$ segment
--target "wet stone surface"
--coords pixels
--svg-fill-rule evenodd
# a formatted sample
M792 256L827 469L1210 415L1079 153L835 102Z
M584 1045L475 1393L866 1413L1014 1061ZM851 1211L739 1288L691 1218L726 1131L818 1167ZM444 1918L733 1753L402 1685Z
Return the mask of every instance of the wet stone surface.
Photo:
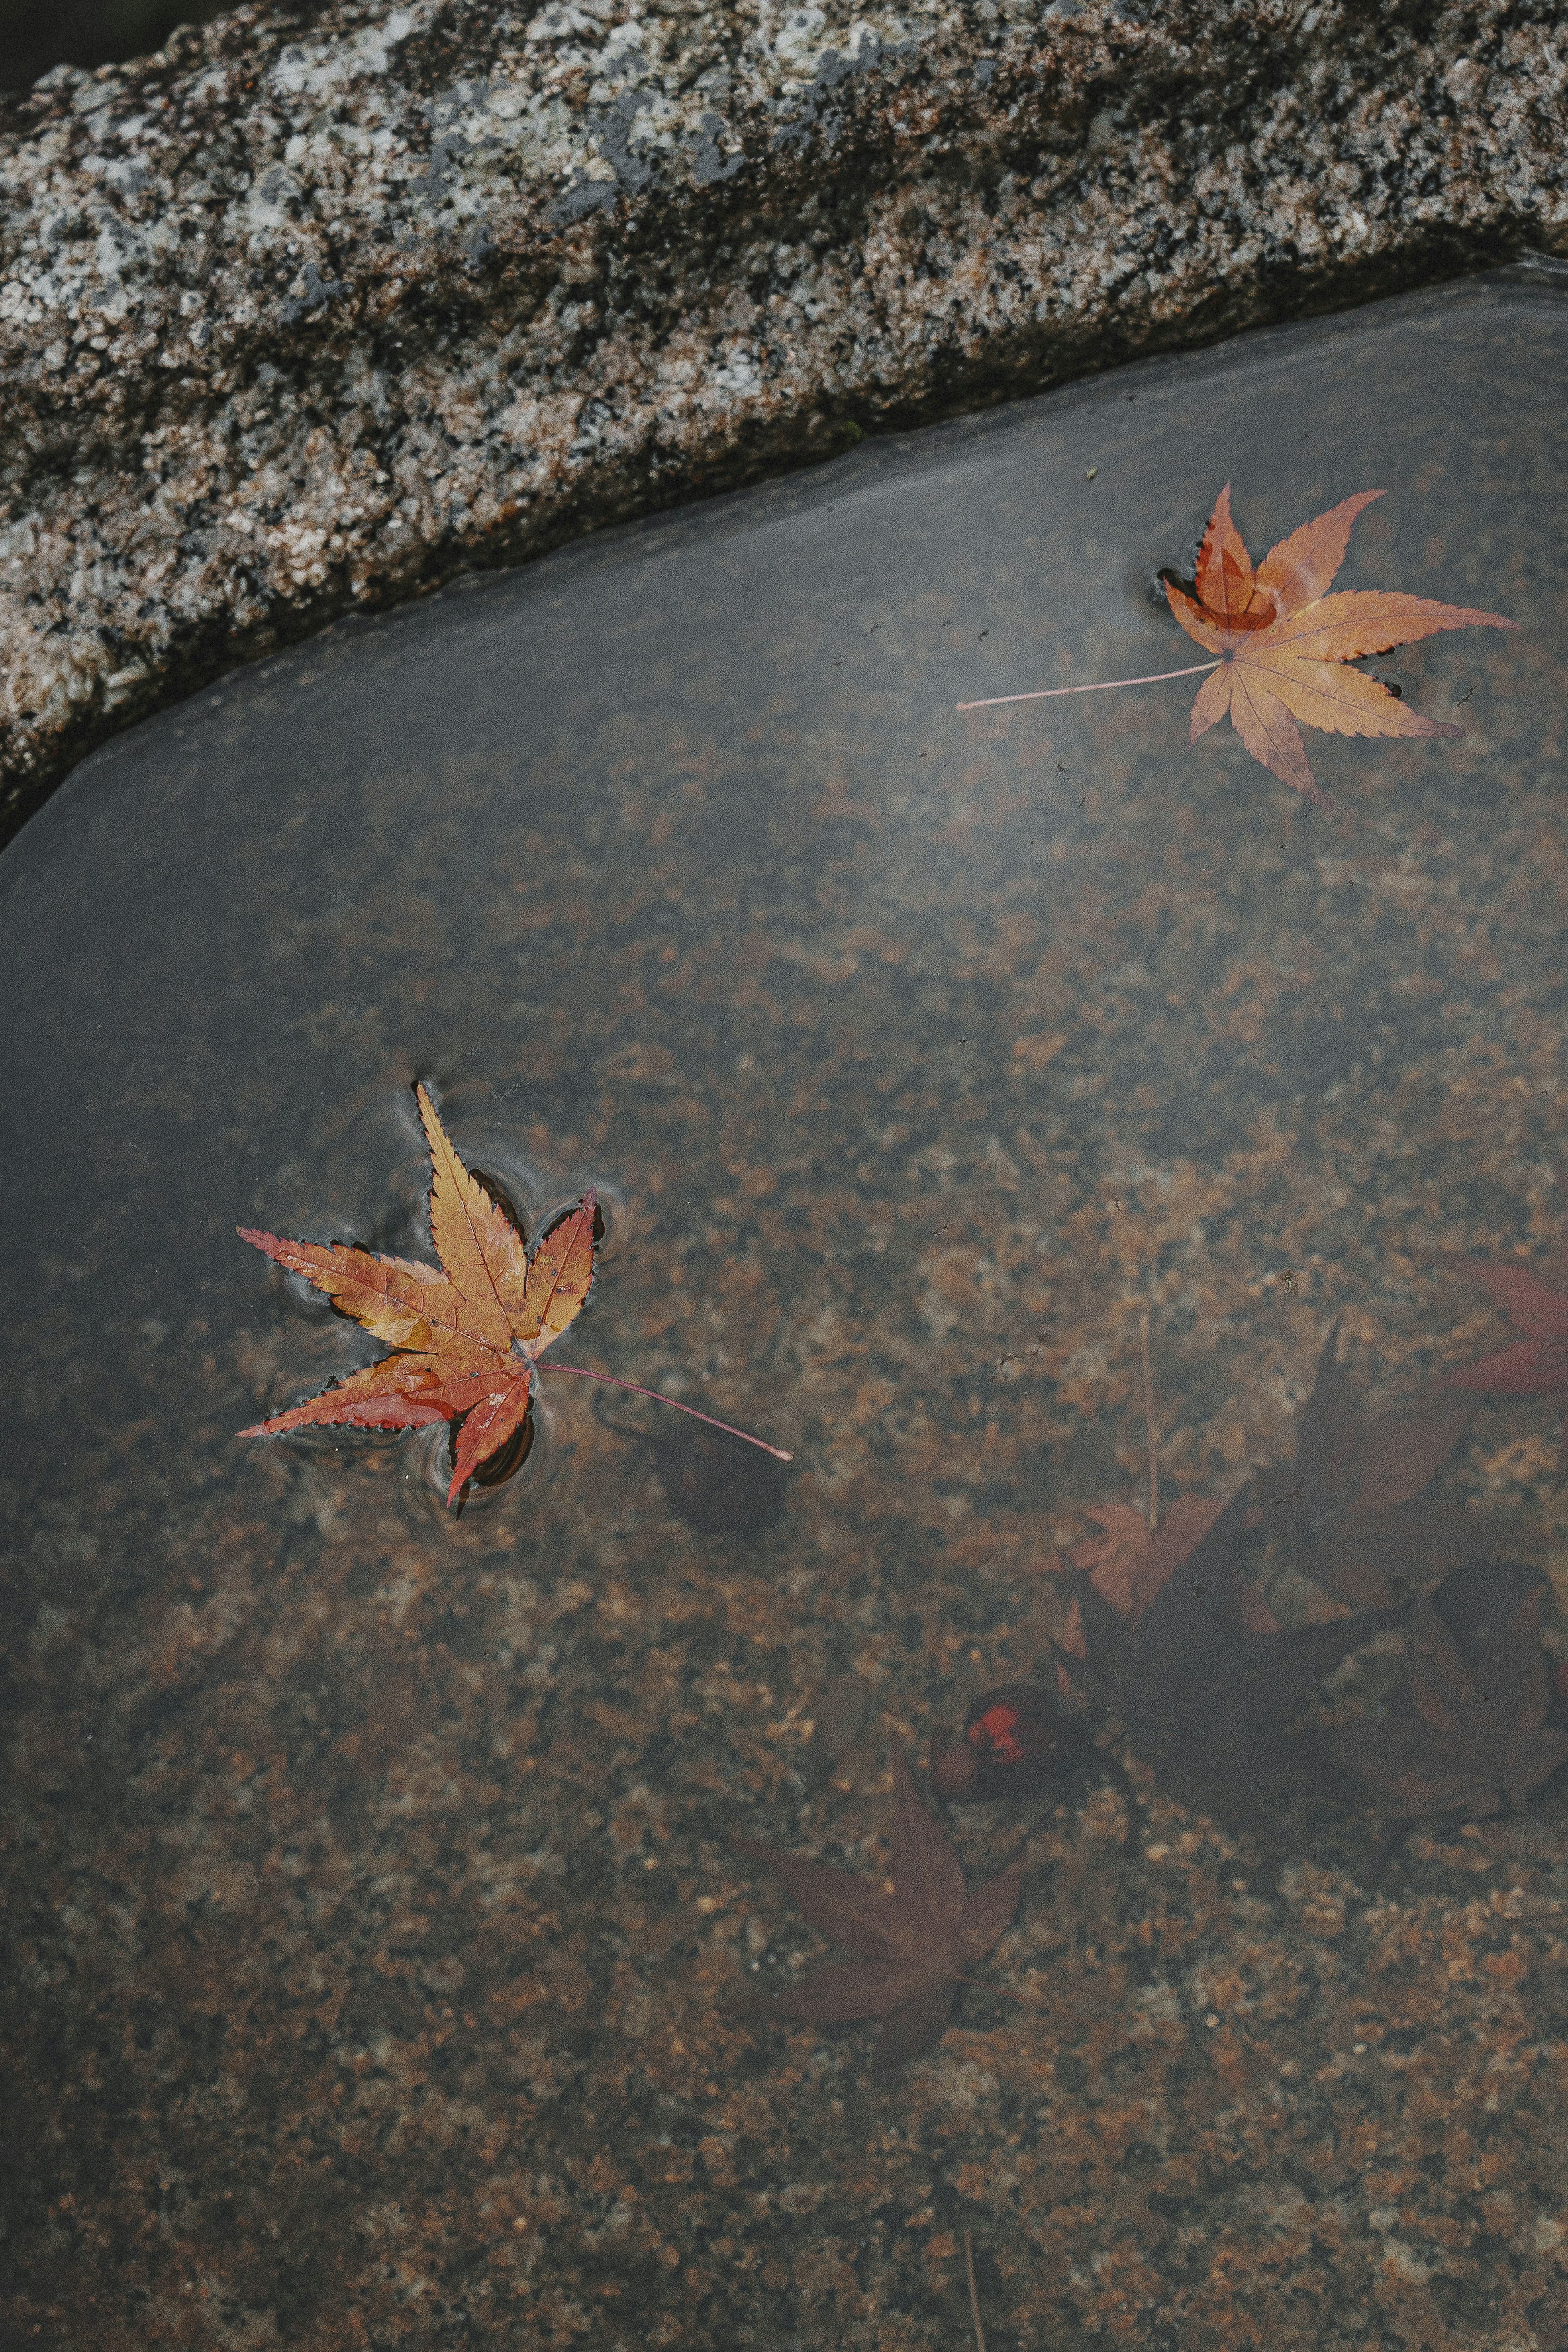
M938 1809L974 1885L1027 1842L1023 1902L932 2058L879 2089L867 2030L754 2021L732 2004L826 1951L735 1836L875 1874L886 1868L890 1749L953 1738L980 1694L1047 1683L1069 1613L1061 1554L1143 1488L1141 1318L1147 1313L1163 1494L1220 1497L1282 1459L1331 1325L1354 1392L1375 1410L1497 1342L1500 1320L1443 1270L1445 1253L1542 1263L1563 1222L1564 303L1511 276L1119 374L579 549L385 621L349 623L100 751L0 860L9 1394L5 1454L7 2285L15 2341L80 2346L953 2346L968 2327L964 2232L993 2347L1562 2347L1568 2301L1564 1789L1549 1778L1521 1813L1418 1821L1402 1847L1342 1789L1284 1850L1173 1799L1118 1722L1061 1789ZM233 1437L375 1351L235 1239L237 1223L426 1255L413 1077L435 1087L457 1145L537 1223L593 1181L608 1205L603 1267L569 1360L668 1390L795 1451L791 1471L758 1479L659 1409L544 1374L541 1438L519 1474L447 1517L425 1440ZM1340 498L1377 486L1342 578L1510 613L1525 630L1440 637L1372 665L1459 741L1309 741L1339 816L1310 813L1220 730L1188 746L1189 682L958 718L961 698L1177 667L1193 650L1146 586L1188 549L1226 477L1254 552ZM1543 1638L1562 1652L1568 1557L1552 1400L1484 1404L1433 1492L1515 1516L1510 1558L1554 1580ZM1280 1572L1270 1605L1332 1612Z

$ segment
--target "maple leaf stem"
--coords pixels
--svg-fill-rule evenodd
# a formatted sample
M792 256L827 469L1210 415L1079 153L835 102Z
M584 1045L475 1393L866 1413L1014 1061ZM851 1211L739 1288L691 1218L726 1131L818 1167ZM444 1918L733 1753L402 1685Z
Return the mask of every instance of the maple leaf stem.
M667 1404L719 1430L756 1446L782 1462L789 1462L794 1458L790 1452L773 1446L758 1437L658 1391L587 1369L554 1362L548 1364L535 1364L535 1370L566 1373L596 1381Z
M1164 681L1197 674L1221 666L1218 658L1213 661L1167 672L1140 677L991 698L959 703L955 708L961 711L1030 700Z

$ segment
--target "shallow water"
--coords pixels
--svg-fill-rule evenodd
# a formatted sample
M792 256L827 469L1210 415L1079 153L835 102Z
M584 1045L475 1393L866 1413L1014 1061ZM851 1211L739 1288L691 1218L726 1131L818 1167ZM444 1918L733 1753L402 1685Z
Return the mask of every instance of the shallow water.
M1545 1258L1561 1225L1567 300L1551 271L1521 271L1139 368L569 551L249 670L94 755L0 859L5 1298L14 1343L6 1445L12 2273L19 2339L134 2345L952 2346L970 2329L964 2232L991 2347L1568 2344L1563 1776L1496 1817L1390 1818L1329 1771L1276 1820L1202 1769L1228 1685L1158 1737L1125 1685L1070 1774L942 1817L973 1883L1029 1838L1017 1922L963 1990L936 2057L879 2083L869 2030L751 2021L730 2004L827 1949L731 1836L884 1869L891 1745L921 1758L990 1685L1049 1685L1095 1507L1145 1504L1144 1314L1163 1506L1284 1464L1328 1334L1369 1412L1505 1336L1444 1255ZM433 1086L458 1147L538 1220L594 1181L610 1210L599 1285L563 1357L672 1392L795 1453L776 1477L656 1407L545 1375L540 1440L520 1475L447 1516L429 1440L233 1437L378 1351L235 1239L237 1223L426 1255L413 1077ZM1220 730L1188 746L1192 680L959 717L964 698L1182 667L1196 650L1148 593L1155 567L1181 564L1226 478L1254 556L1323 507L1377 485L1338 585L1397 588L1512 614L1526 629L1441 636L1368 665L1460 741L1307 740L1339 815L1310 812ZM1568 1582L1553 1401L1485 1402L1429 1495L1514 1517L1475 1547ZM1288 1630L1346 1606L1265 1523L1245 1565ZM1422 1535L1403 1557L1375 1679L1448 1557Z

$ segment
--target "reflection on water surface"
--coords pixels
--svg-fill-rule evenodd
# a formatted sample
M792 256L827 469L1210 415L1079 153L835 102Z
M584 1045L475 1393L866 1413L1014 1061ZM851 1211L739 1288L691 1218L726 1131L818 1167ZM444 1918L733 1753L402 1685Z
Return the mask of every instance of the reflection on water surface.
M1563 1220L1564 307L1551 284L1508 277L1133 371L627 533L313 643L98 753L0 860L7 1096L8 1517L13 2276L23 2333L96 2344L952 2346L969 2326L964 2237L992 2347L1556 2344L1565 2303L1563 1506L1555 1400L1434 1387L1518 1334L1459 1263L1531 1266L1550 1282ZM521 1471L447 1519L426 1439L233 1436L377 1351L235 1240L237 1223L428 1256L413 1077L532 1230L592 1182L611 1207L601 1273L573 1360L670 1392L795 1452L788 1473L637 1401L544 1378L540 1438ZM1307 809L1219 731L1189 747L1183 684L958 718L963 698L1177 667L1189 646L1145 584L1184 556L1226 478L1251 546L1373 485L1342 579L1512 614L1526 630L1435 638L1371 666L1461 741L1310 741L1338 817ZM960 1988L936 2055L879 2086L868 2028L755 2020L735 1996L792 1982L829 1950L734 1838L875 1878L886 1872L893 1750L923 1766L967 1740L994 1794L932 1804L973 1888L1026 1859L1016 1920ZM1062 1771L1008 1784L996 1695L1017 1695Z

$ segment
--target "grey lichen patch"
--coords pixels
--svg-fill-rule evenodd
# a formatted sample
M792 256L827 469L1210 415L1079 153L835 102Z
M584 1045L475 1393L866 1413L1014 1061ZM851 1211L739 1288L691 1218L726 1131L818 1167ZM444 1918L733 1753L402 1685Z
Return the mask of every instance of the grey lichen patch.
M306 24L252 6L125 68L58 69L10 110L0 133L0 352L7 425L0 464L0 755L8 825L97 737L206 674L342 611L395 599L472 564L518 560L603 522L831 451L854 428L910 423L1143 352L1568 239L1568 168L1560 136L1565 69L1554 0L1473 0L1444 9L1269 0L968 0L955 8L557 0L539 10L427 0L400 9L348 0Z

